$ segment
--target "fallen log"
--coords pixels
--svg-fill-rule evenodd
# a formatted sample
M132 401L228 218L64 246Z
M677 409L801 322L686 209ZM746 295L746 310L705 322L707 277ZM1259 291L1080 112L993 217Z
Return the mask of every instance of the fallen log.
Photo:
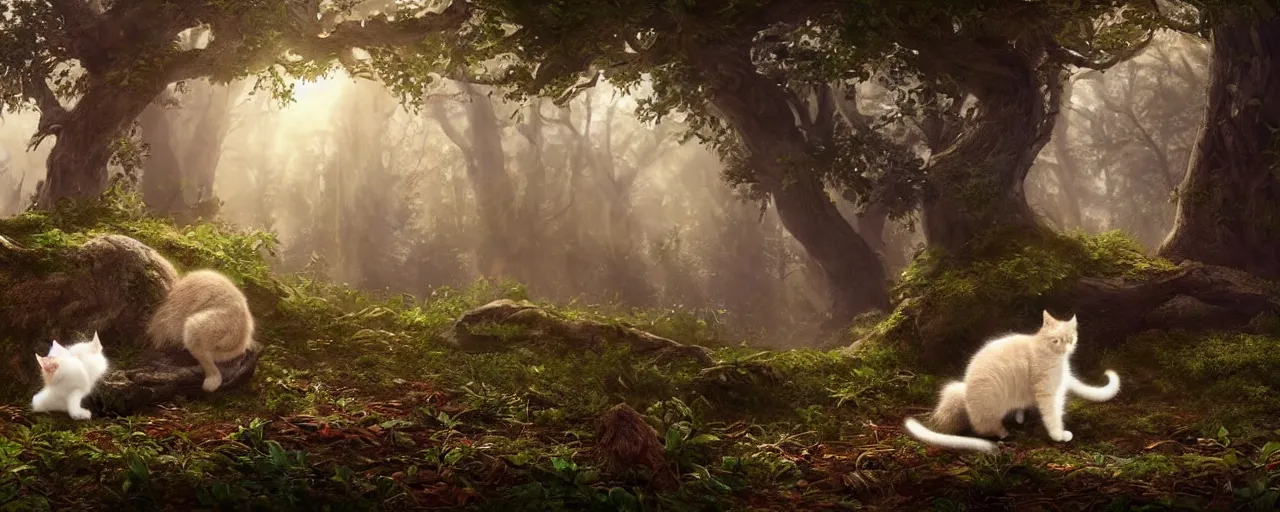
M518 344L537 339L555 339L580 348L589 348L597 346L604 341L620 342L629 345L635 353L653 356L659 360L692 359L704 367L714 365L710 350L696 345L687 345L623 324L611 324L590 320L569 318L538 306L526 300L518 301L501 299L476 308L462 315L453 325L452 330L445 335L459 349L471 352L488 352L504 350Z

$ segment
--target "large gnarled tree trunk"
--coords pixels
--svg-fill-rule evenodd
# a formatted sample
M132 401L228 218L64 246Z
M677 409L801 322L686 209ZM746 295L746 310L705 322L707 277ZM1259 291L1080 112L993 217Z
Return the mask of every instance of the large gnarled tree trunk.
M831 312L831 323L847 322L861 312L888 309L889 303L884 267L875 253L840 214L818 175L811 171L814 164L808 142L796 123L784 91L779 85L757 72L749 56L747 44L710 44L696 42L688 45L686 51L711 89L710 103L737 132L748 150L759 185L772 196L783 225L821 266L826 276L833 301Z
M939 66L941 72L954 75L977 100L976 115L949 148L931 157L928 169L928 188L922 204L922 223L929 246L956 253L970 241L994 229L1033 230L1042 228L1025 198L1024 181L1038 153L1048 140L1046 129L1051 129L1061 91L1061 75L1056 72L1042 73L1038 66L1045 52L1032 44L1019 49L999 43L980 47L972 61L962 64L949 63ZM937 59L956 59L952 54Z
M1171 260L1191 260L1239 269L1270 280L1280 280L1280 135L1275 131L1280 125L1280 16L1273 15L1268 19L1251 18L1239 13L1231 13L1213 30L1210 85L1206 121L1193 152L1189 170L1181 186L1175 226L1158 252Z
M47 2L49 26L38 27L52 31L47 37L57 40L50 58L32 53L23 75L22 96L37 103L41 118L32 145L51 135L58 137L47 161L47 178L41 187L36 206L47 209L62 199L88 199L101 193L107 186L107 167L112 155L112 142L170 82L207 76L234 76L271 65L287 48L305 59L325 61L347 54L353 47L367 48L415 45L428 36L456 29L471 17L471 2L453 2L438 14L392 21L383 18L366 27L365 19L335 22L333 13L321 14L321 2L284 2L280 13L287 23L272 25L278 44L245 45L243 41L261 36L260 29L239 26L241 15L259 16L268 13L260 8L227 9L205 2L115 2L107 9L99 2L65 0ZM86 74L87 83L74 108L63 108L48 82L54 65L76 61ZM175 52L175 41L184 30L198 26L211 26L215 36L204 48ZM236 34L247 28L251 33Z
M83 199L96 197L104 191L108 182L108 166L112 153L112 143L163 89L168 81L142 81L128 88L116 88L105 84L101 78L91 77L89 89L70 110L63 110L54 98L52 103L42 102L41 132L36 135L56 134L56 141L47 159L47 177L40 188L36 207L43 209L52 208L58 199Z

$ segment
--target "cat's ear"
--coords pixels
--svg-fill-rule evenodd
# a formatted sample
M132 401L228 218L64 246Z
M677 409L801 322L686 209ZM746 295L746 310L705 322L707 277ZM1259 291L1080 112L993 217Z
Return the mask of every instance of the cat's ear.
M1058 323L1058 320L1053 317L1047 310L1043 310L1043 318L1042 320L1044 325L1052 325Z
M95 353L102 353L102 345L97 331L95 331L92 341L92 346L94 349Z
M1065 322L1069 324L1071 325L1069 326L1075 327L1077 324L1077 319L1076 315L1073 314L1071 318Z
M53 357L69 353L69 351L55 340L54 340L51 345L49 353L49 357Z

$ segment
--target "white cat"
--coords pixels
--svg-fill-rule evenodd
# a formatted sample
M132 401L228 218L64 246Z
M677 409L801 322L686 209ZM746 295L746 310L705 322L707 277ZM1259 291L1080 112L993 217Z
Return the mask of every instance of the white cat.
M72 419L83 420L91 418L91 412L81 406L82 399L89 395L97 381L105 374L108 364L98 335L95 331L93 339L65 347L54 341L47 356L35 355L41 367L45 387L32 398L32 409L37 412L66 411Z
M1001 422L1008 412L1013 411L1019 424L1023 422L1025 408L1036 407L1041 413L1042 419L1051 439L1062 442L1071 441L1073 434L1063 428L1063 415L1068 391L1091 401L1107 401L1119 392L1119 377L1113 370L1105 370L1109 382L1103 387L1092 387L1081 382L1070 372L1069 357L1075 350L1078 337L1076 317L1064 321L1058 320L1045 311L1041 328L1036 334L1010 334L989 342L973 355L967 367L963 382L952 382L943 387L939 402L930 418L936 431L928 429L913 418L907 418L903 424L912 436L926 443L951 448L994 452L996 443L981 438L953 435L969 426L979 435L1003 438L1009 434Z

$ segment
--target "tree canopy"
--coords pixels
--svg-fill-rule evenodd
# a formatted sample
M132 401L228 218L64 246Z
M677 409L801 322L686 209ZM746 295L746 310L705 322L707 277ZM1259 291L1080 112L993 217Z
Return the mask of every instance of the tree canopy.
M471 16L472 6L465 2L452 3L440 13L416 16L420 6L407 4L391 13L378 13L363 19L344 19L354 5L323 10L319 0L281 2L132 0L103 1L57 0L32 2L7 2L0 4L0 45L6 49L0 60L0 101L10 111L36 107L40 113L39 128L30 141L33 147L50 134L59 137L49 160L49 175L42 189L40 203L46 207L58 199L94 196L105 187L110 142L155 98L173 82L203 77L219 82L259 74L259 85L286 99L295 78L315 78L337 61L354 63L354 47L370 50L412 46L418 48L434 34L458 29ZM177 43L178 36L189 30L207 34L202 43L185 49ZM59 98L76 98L76 104L68 109Z
M218 82L257 75L259 87L287 100L294 78L315 78L340 63L355 75L378 77L410 107L422 106L438 78L498 87L514 100L548 96L560 105L604 79L625 91L640 91L638 113L650 122L681 116L688 133L717 150L728 166L727 178L771 199L785 228L819 264L833 292L833 320L843 322L862 312L890 306L876 234L859 232L839 213L827 190L832 186L872 215L899 216L918 210L929 245L953 253L996 230L1044 231L1026 201L1022 185L1037 154L1051 139L1069 72L1076 68L1106 69L1143 49L1159 27L1204 34L1227 9L1265 7L1265 3L1202 2L1196 10L1179 4L1133 0L966 0L848 1L820 0L580 1L454 0L435 13L421 2L264 2L132 0L102 1L55 0L1 3L0 44L10 50L0 60L0 98L8 109L37 108L42 116L31 144L56 134L38 204L93 195L105 188L108 162L129 147L116 139L170 83L201 77ZM856 86L870 80L892 85L897 106L887 118L873 119L857 111ZM69 109L62 99L77 98Z

